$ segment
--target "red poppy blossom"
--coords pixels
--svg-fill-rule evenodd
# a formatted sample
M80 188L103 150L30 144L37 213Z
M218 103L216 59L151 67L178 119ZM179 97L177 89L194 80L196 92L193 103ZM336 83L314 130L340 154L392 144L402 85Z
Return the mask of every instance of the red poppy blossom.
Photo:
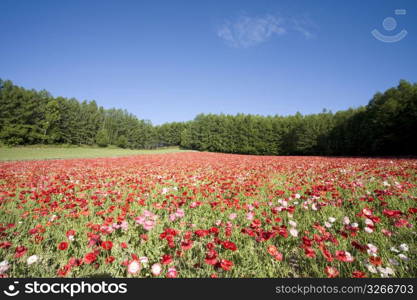
M14 257L17 258L21 257L27 252L27 248L24 246L18 246L17 248L16 246L15 253Z
M167 265L173 262L172 256L168 254L167 254L163 255L163 256L161 260L161 264L166 265Z
M58 244L58 249L64 251L62 250L66 250L68 247L68 243L66 242L62 242Z
M366 276L367 275L363 272L357 270L352 272L352 277L355 278L365 278Z
M233 251L236 251L237 249L237 247L233 242L229 241L224 241L223 243L222 241L222 246L226 249Z
M220 264L220 266L223 270L228 271L233 267L233 262L230 261L225 259L221 259Z
M84 257L84 261L86 264L90 264L96 261L97 257L95 253L93 252L89 252L91 253L87 253Z
M108 251L112 249L113 245L114 244L110 241L103 241L101 244L101 245L103 249Z

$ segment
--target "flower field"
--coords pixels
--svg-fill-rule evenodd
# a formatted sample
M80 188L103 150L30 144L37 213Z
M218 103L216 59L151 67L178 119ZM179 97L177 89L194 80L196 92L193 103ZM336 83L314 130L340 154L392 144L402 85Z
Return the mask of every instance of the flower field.
M0 163L0 277L188 277L417 277L417 236L416 232L417 194L417 159L386 159L254 156L191 152L109 158L7 162Z

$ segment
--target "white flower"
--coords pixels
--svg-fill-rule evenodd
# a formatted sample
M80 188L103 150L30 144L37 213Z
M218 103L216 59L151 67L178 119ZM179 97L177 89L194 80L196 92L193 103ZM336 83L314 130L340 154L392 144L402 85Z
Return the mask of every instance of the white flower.
M371 244L367 244L368 250L367 249L368 254L376 254L378 250L378 249L375 245Z
M134 260L130 262L128 266L128 272L131 274L135 274L140 271L141 267L141 266L138 260Z
M297 223L295 221L291 220L288 222L291 227L296 227L297 225Z
M388 259L390 264L396 266L400 265L399 264L399 262L395 259L390 258Z
M30 265L38 261L39 257L37 255L33 255L27 258L27 264Z
M329 217L328 220L330 223L334 223L336 220L337 219L333 217Z
M390 186L390 184L386 181L384 181L383 184L385 186Z
M368 225L372 225L373 227L374 223L371 219L366 218L368 219L365 220L365 224Z
M393 275L395 274L393 270L389 267L384 268L382 267L377 267L377 268L380 273L381 277L390 277L388 276Z
M406 261L410 260L409 259L406 255L402 254L399 254L398 256L401 260Z
M296 195L295 193L295 197L296 199L300 199L301 195L300 197L300 194L297 193Z
M149 263L148 262L148 258L144 256L143 257L139 257L139 259L140 263L145 264Z
M7 260L3 260L5 261L0 262L0 274L4 274L10 267L10 266Z
M403 243L403 245L402 243L399 247L400 250L404 252L408 252L409 248L408 245Z
M292 228L289 230L290 234L294 237L297 237L298 235L298 230L294 229L296 228Z
M343 224L345 225L349 225L350 224L350 220L349 217L345 216L343 219Z
M326 221L324 224L326 228L331 228L332 226L332 224Z
M374 230L373 229L369 227L366 227L364 228L365 232L369 233L373 233Z
M392 252L399 253L400 251L394 247L391 247L390 249Z
M377 269L371 264L367 264L365 265L369 272L373 273L377 273Z
M159 276L161 274L162 268L160 264L158 263L156 263L152 265L151 270L152 274L155 276Z
M318 209L317 204L315 203L313 203L311 207L311 208L313 211L317 211Z
M351 226L353 228L357 228L359 226L358 223L352 223Z

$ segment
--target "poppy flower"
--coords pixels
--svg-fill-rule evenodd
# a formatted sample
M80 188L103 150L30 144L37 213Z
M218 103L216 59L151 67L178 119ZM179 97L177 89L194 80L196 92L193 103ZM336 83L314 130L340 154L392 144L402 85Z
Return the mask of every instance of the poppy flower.
M205 262L210 265L216 265L217 263L217 259L218 255L217 252L213 249L212 249L208 251L205 258Z
M339 250L335 252L335 256L339 261L346 262L353 262L354 260L354 259L350 253L346 251L339 251Z
M338 276L339 274L339 272L335 267L327 266L325 268L325 273L326 273L328 278L334 278Z
M237 247L233 242L229 241L224 241L223 243L222 241L222 246L226 249L233 251L236 251L237 249Z
M24 246L18 246L17 248L16 246L15 253L14 257L17 258L21 257L27 252L27 248Z
M369 259L370 262L375 266L381 266L382 264L382 259L381 257L371 256Z
M58 249L64 251L62 250L66 250L68 247L68 243L66 242L62 242L58 244Z
M106 264L110 264L114 262L115 261L115 257L113 256L108 256L107 258L106 256L105 262Z
M352 273L352 277L355 278L365 278L366 276L366 274L364 272L356 270L357 271L353 271Z
M95 253L93 252L89 252L91 253L87 253L84 257L84 261L86 264L90 264L96 261L97 257Z
M175 267L170 267L167 272L166 275L167 278L176 278L178 275L178 273Z
M221 259L220 262L220 266L223 270L228 271L233 267L233 262L230 261L225 259Z
M103 241L101 244L102 248L105 250L110 251L112 249L113 245L114 244L110 241Z
M161 260L161 264L166 265L167 265L173 262L172 256L168 254L164 254L166 255L163 255Z
M70 271L71 270L71 266L70 265L66 265L62 267L58 270L57 274L59 278L60 277L64 277L67 276L67 275Z
M128 263L127 270L129 274L137 274L141 269L141 265L139 261L137 260L133 260Z
M156 264L153 264L151 268L151 272L154 276L158 276L160 275L162 271L162 266L158 263L154 263Z

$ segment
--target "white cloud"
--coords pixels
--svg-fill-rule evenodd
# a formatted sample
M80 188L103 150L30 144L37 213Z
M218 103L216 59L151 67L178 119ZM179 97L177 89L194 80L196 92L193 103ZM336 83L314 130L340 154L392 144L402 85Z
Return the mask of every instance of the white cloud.
M307 38L311 38L315 35L307 28L313 24L306 19L295 19L297 18L288 19L267 14L264 16L250 17L245 15L241 15L233 21L227 20L218 28L217 35L222 39L230 46L240 48L245 48L257 45L267 41L274 36L280 36L285 34L289 31L296 31L302 33Z

